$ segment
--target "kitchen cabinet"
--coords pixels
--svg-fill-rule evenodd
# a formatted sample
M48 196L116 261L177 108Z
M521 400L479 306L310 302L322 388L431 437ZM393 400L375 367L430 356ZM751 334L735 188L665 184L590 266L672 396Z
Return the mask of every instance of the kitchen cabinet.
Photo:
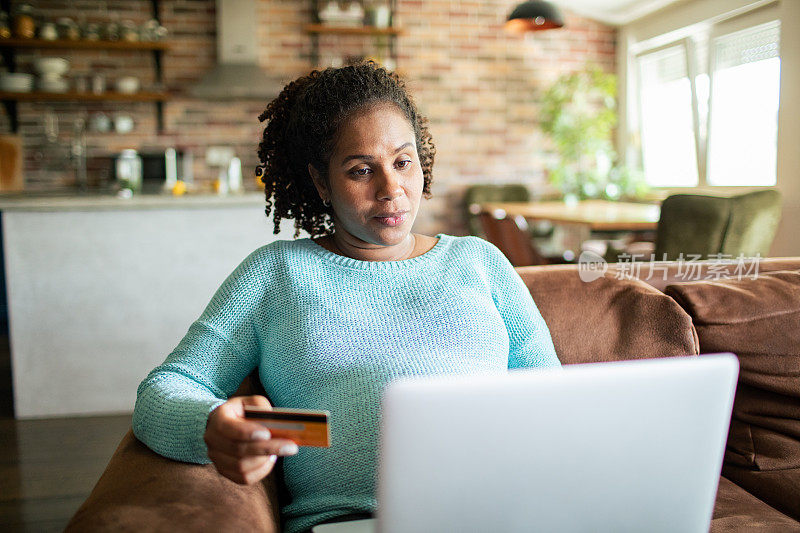
M317 16L321 7L328 0L312 0L312 9L316 22L305 25L305 32L310 35L312 44L311 55L311 60L314 67L318 67L320 58L319 49L320 35L328 34L347 35L357 35L374 38L379 49L386 49L388 55L397 65L397 55L396 38L404 33L403 29L394 25L394 15L396 11L396 0L391 0L388 4L391 14L391 25L387 27L365 26L340 26L322 23Z
M6 66L11 73L16 71L16 58L18 51L27 49L54 50L52 49L87 51L97 50L114 51L143 51L152 53L156 82L158 86L163 85L162 56L169 48L169 44L162 41L153 42L139 41L135 42L121 41L113 41L20 39L0 39L0 53ZM107 101L126 102L153 102L156 108L158 131L164 131L163 115L163 103L169 99L167 91L147 92L140 92L129 94L110 91L97 94L90 92L80 92L74 91L62 93L48 92L0 92L0 99L9 117L12 132L18 132L18 116L17 103L35 101L64 101L87 102ZM158 20L158 0L152 0L153 18ZM6 0L0 2L0 9L8 11L10 3Z
M254 250L273 241L294 239L293 220L283 220L279 235L272 234L273 220L264 216L264 194L233 196L137 197L127 200L110 197L72 197L0 199L0 217L7 290L15 416L21 418L90 415L132 412L139 382L172 351L228 275Z

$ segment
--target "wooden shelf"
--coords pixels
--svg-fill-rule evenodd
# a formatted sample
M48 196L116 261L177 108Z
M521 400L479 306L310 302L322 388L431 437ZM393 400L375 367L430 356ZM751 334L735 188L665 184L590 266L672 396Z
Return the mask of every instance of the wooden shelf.
M376 36L387 35L400 35L404 33L403 28L392 27L382 28L367 26L347 27L349 26L336 26L321 24L307 24L305 27L305 32L318 34L323 33L330 34L353 35L372 35Z
M79 49L102 50L169 50L170 44L162 41L154 42L105 41L101 40L96 41L82 40L60 40L26 39L11 38L9 39L0 39L0 48L56 49Z
M16 72L17 56L21 50L38 50L109 51L137 51L152 55L154 67L156 87L163 87L162 58L164 53L171 48L171 44L164 41L128 41L124 40L114 41L81 39L77 40L57 39L58 40L7 38L0 38L0 56L9 72ZM62 93L40 92L16 92L0 91L0 104L6 111L12 132L17 132L19 127L18 114L18 102L77 102L81 103L96 102L152 102L156 110L158 132L164 131L164 104L171 96L165 91L124 94L112 91L101 94L74 91ZM160 17L159 0L150 0L152 18L158 21ZM0 9L8 11L10 0L0 0Z
M25 101L82 101L86 102L90 101L95 102L101 101L138 102L162 102L169 99L169 95L164 92L142 92L131 94L126 94L114 92L108 92L100 94L72 92L61 93L41 92L31 92L27 93L13 92L0 92L0 100Z

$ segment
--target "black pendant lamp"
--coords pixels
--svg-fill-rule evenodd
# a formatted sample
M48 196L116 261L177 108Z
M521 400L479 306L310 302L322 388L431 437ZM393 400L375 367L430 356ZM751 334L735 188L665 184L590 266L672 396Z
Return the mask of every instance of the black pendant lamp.
M564 22L562 17L555 5L550 2L544 1L526 1L516 6L516 7L509 16L504 29L513 33L523 33L529 31L539 31L551 29L560 28L564 26Z

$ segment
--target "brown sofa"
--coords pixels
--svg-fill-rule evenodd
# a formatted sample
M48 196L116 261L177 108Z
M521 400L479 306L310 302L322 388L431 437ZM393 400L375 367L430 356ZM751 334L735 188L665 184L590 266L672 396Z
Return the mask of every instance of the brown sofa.
M566 364L730 351L739 355L741 368L727 448L711 527L711 531L800 531L800 258L763 260L745 276L729 272L733 277L720 277L720 268L706 262L687 276L686 264L671 263L656 272L633 272L625 265L611 265L602 277L590 282L582 281L577 265L524 267L518 269L550 328L559 358ZM150 451L128 432L92 493L73 517L66 531L280 531L278 501L283 497L280 465L263 483L242 487L218 475L212 465L191 465L168 460ZM632 273L642 279L625 278Z

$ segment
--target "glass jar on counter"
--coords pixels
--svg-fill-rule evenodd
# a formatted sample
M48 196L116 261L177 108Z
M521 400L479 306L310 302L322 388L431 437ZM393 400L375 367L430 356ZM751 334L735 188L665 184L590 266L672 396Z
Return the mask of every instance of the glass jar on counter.
M31 39L35 37L36 27L33 13L33 8L28 4L20 4L16 10L13 19L13 33L16 38Z
M115 168L117 181L121 191L127 190L134 194L140 193L142 186L142 159L135 149L124 149L116 159Z

